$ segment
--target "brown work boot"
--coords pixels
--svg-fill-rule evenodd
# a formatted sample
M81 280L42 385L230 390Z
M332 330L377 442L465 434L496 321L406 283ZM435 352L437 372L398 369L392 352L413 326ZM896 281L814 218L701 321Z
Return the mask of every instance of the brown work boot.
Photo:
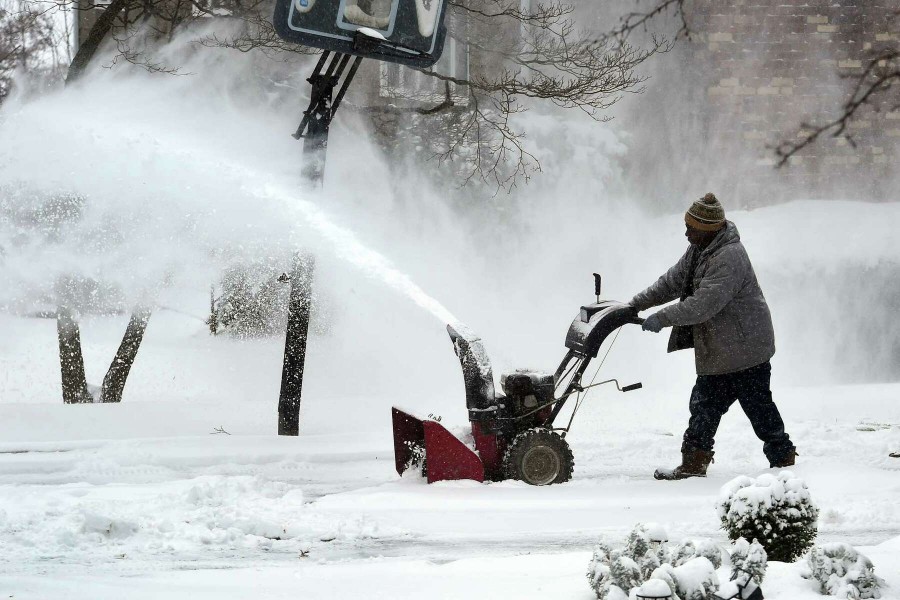
M791 451L779 459L775 461L770 461L770 468L783 468L793 466L795 465L796 457L798 454L795 447Z
M694 477L705 477L708 466L713 460L714 452L687 448L682 448L682 464L672 469L657 469L654 474L654 478L658 480L679 480Z

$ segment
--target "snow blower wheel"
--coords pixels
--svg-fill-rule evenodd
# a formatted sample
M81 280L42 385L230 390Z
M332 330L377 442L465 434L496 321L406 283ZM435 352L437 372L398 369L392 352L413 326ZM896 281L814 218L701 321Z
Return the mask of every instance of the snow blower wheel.
M504 470L506 478L520 480L529 484L539 486L565 482L572 478L574 467L574 457L568 444L563 437L550 429L536 428L521 433L513 439L504 457Z

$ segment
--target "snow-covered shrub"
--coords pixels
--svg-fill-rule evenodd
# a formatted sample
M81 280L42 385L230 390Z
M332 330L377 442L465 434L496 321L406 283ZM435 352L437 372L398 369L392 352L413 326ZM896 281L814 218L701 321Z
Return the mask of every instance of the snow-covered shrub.
M646 581L652 577L652 573L661 566L661 562L658 556L652 549L648 549L645 554L638 562L642 581Z
M721 585L717 593L717 598L750 598L761 597L759 586L765 575L767 562L765 549L755 540L751 544L742 537L734 542L731 555L732 566L730 580Z
M718 544L710 540L704 540L697 546L696 555L707 558L713 565L717 569L722 566L722 552Z
M638 587L642 582L640 569L637 563L629 557L623 554L618 554L614 552L610 567L612 585L618 588L627 594L634 588Z
M607 597L611 581L610 560L611 550L605 543L601 542L595 546L588 568L586 575L592 589L595 593L598 599L603 599Z
M601 541L595 548L586 574L592 589L600 600L614 600L619 597L626 598L632 589L639 586L659 564L653 551L644 537L643 525L638 524L629 535L624 548L614 550Z
M697 554L697 550L693 541L688 540L674 548L671 552L670 561L673 566L679 566L694 558Z
M741 572L748 574L752 580L759 584L763 581L767 567L767 553L755 538L752 543L741 537L734 542L731 554L732 572L732 579L737 578Z
M213 334L226 333L241 339L283 335L287 324L288 312L292 282L284 279L282 269L287 261L276 256L263 260L236 263L224 271L219 287L214 290L207 322ZM313 287L312 306L309 328L311 332L318 335L329 334L334 314L327 297L323 295L323 290Z
M656 550L655 555L660 565L671 564L671 548L666 544L660 544Z
M821 593L828 595L855 600L859 599L880 598L880 588L883 582L874 572L874 568L870 560L847 543L832 543L813 547L807 557L811 577L818 582Z
M214 322L218 331L226 331L240 338L283 334L285 328L290 285L277 279L280 274L274 265L262 264L241 264L229 268L223 275L219 297L214 300L210 316L210 324Z
M680 600L678 593L678 589L675 578L674 572L674 568L670 563L665 563L652 572L650 579L654 579L664 581L668 586L673 597L673 600Z
M637 524L630 533L626 540L626 544L623 553L630 558L638 565L642 581L649 579L652 572L663 562L660 557L660 549L664 546L658 542L667 537L664 530L655 525ZM659 548L653 549L656 544Z
M616 550L601 542L595 547L587 572L587 579L599 600L617 600L635 596L639 587L656 579L668 586L674 600L711 600L718 585L715 569L721 565L721 551L716 544L706 541L696 544L690 540L672 549L663 542L668 536L659 526L638 524L629 534L623 547ZM650 583L657 588L660 584Z
M770 560L791 562L803 555L812 544L816 536L818 511L804 482L788 471L783 471L777 475L765 474L754 480L744 475L735 479L722 487L718 504L719 518L730 539L735 540L739 538L756 539L765 549Z
M668 594L671 595L672 591L665 581L650 579L637 588L635 596L639 595L643 597L660 598Z
M676 585L678 596L683 600L711 600L719 585L719 581L712 563L707 558L700 556L689 560L680 566L674 567L672 574Z
M637 524L631 531L626 539L626 545L624 551L625 554L636 561L643 557L650 549L650 541L646 526L642 524Z
M721 550L718 545L709 540L705 540L696 545L692 540L688 540L672 549L669 561L674 566L679 566L699 556L705 557L712 563L715 568L720 568L722 561Z

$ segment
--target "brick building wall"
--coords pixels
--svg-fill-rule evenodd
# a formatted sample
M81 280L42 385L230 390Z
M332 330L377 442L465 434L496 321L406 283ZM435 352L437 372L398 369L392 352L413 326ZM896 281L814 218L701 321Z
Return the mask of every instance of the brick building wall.
M894 47L900 39L900 19L890 19L900 8L899 0L695 0L688 8L687 18L696 35L689 45L689 62L701 75L710 130L739 144L746 154L750 173L758 173L760 181L773 179L774 152L768 146L801 133L802 122L821 122L840 107L853 83L848 78L861 72L867 55L886 46ZM885 98L866 111L850 131L856 146L841 138L826 137L797 156L776 178L817 197L878 197L886 199L900 151L900 115Z

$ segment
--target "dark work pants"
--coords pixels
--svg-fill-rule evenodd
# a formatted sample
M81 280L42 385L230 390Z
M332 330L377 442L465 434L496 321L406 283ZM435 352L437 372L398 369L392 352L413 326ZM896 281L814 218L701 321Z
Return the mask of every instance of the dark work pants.
M770 463L778 463L793 451L794 447L784 429L784 424L779 412L772 399L770 388L771 364L767 362L751 368L729 374L698 376L690 400L690 418L688 427L684 434L683 449L713 450L714 438L722 417L737 399L750 422L757 437L764 442L763 450Z

